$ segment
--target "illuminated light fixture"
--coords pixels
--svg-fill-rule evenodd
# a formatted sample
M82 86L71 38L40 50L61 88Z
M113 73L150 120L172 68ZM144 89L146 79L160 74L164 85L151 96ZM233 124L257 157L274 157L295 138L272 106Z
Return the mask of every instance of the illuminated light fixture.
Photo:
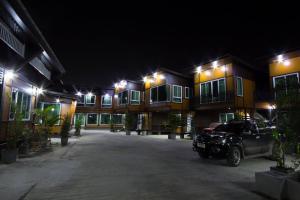
M105 96L105 98L109 98L111 96L107 93L103 96Z
M37 93L38 95L43 94L44 90L45 89L39 88L37 88Z
M127 81L123 80L119 83L119 87L124 88L126 87L127 83Z
M82 94L79 90L76 94L76 95L81 97L82 95Z
M272 110L276 109L276 105L275 104L273 105L268 105L268 109L271 110Z
M284 60L283 55L278 55L277 57L277 61L278 63L282 63Z
M94 95L93 94L92 92L88 92L87 95L88 96L90 97Z
M118 95L116 94L115 93L114 98L118 98Z
M51 108L51 111L54 112L56 110L53 108Z
M213 69L216 69L218 66L218 62L216 61L215 60L212 64Z
M198 66L196 69L196 71L197 73L201 73L202 67L203 66Z
M154 74L153 72L153 77L156 79L158 75L156 71Z
M117 83L115 83L114 86L117 90L119 88L119 84Z
M56 103L60 103L60 99L58 97L56 100Z
M5 79L11 80L12 79L17 76L14 72L13 70L9 70L5 71Z
M147 79L146 75L144 78L143 76L143 82L145 82L146 83L148 79Z
M162 75L159 75L160 80L161 79L165 79L165 76L161 74Z
M289 66L290 65L290 61L288 60L286 60L283 62L284 66Z
M221 70L224 72L227 71L227 67L226 66L222 66Z
M211 72L210 71L206 71L205 74L205 75L210 76L211 74Z
M154 83L155 81L152 79L150 79L150 83Z

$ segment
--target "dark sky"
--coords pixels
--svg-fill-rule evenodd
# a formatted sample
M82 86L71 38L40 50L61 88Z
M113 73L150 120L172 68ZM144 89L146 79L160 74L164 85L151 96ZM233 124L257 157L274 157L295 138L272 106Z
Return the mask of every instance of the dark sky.
M84 1L42 0L23 0L23 2L66 69L67 73L64 78L65 82L70 83L94 85L109 85L121 78L137 79L147 72L153 70L157 67L166 67L179 70L213 59L226 53L231 53L251 61L265 56L280 53L292 48L300 47L300 20L296 5L291 4L286 1L277 2L273 1L266 6L254 1L250 4L242 1L239 5L227 2L222 5L217 1L210 1L210 5L204 4L187 4L183 3L177 4L171 2L152 4L148 1L139 1L143 3L121 4L114 0L110 5L96 3L101 1L88 0Z

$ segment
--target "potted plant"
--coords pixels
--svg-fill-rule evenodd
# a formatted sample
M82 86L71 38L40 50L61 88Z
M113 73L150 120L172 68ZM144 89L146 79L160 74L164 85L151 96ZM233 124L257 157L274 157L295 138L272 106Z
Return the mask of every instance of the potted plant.
M25 155L29 154L30 143L30 139L31 140L33 135L32 131L33 130L27 127L25 128L24 129L23 134L21 136L21 142L19 146L19 153L23 155Z
M255 174L256 183L258 192L262 193L271 197L275 199L296 199L292 197L295 194L299 199L298 191L300 190L300 186L299 182L297 183L298 187L295 186L295 184L291 187L295 189L293 191L288 183L294 180L295 170L299 166L296 157L294 161L294 166L290 165L286 163L286 154L290 153L295 152L297 146L299 146L298 140L299 136L300 112L300 102L299 85L298 83L294 84L290 83L288 90L286 90L286 86L283 87L277 86L276 91L276 110L274 110L276 117L277 122L276 126L276 130L273 131L273 135L275 142L273 151L276 162L276 166L271 167L270 171L264 172L260 172Z
M18 153L18 141L20 138L23 132L24 128L24 123L22 119L22 114L19 109L17 105L15 103L11 103L11 109L14 114L14 118L13 120L9 122L8 127L7 138L6 143L7 141L6 148L1 151L1 157L3 162L7 164L11 163L16 162L17 157Z
M75 123L75 136L80 136L81 126L82 120L82 116L80 115L76 118Z
M176 139L176 132L178 128L181 124L181 120L179 115L178 114L170 113L168 116L168 128L169 130L168 139Z
M125 127L126 135L131 135L132 124L133 122L133 117L131 113L127 112L125 115Z
M39 125L38 126L36 130L36 132L38 135L40 145L42 149L46 149L49 145L50 144L51 128L57 124L60 120L61 119L59 115L55 114L53 111L55 108L55 106L49 106L46 108L42 109L40 108L35 110L34 114L35 116L35 124Z
M62 146L66 146L68 143L69 133L71 126L71 120L69 115L68 114L64 117L63 121L60 134L61 138L61 144Z

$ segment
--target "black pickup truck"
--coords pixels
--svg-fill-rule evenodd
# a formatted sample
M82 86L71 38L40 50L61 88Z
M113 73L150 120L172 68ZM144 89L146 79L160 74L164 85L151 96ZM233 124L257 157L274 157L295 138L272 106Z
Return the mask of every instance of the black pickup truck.
M226 158L229 165L234 166L239 166L241 159L252 157L267 156L271 156L273 148L274 142L271 131L263 130L265 131L260 131L255 121L249 120L240 120L238 121L231 121L226 125L217 127L211 134L201 133L194 138L193 145L193 150L199 153L202 158L207 158L211 156L213 157Z

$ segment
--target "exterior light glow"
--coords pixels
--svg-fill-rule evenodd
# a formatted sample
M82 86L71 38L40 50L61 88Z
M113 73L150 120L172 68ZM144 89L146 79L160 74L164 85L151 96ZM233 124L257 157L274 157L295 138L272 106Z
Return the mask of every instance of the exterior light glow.
M143 82L145 82L146 83L148 79L147 79L146 75L144 78L143 76Z
M93 97L93 93L92 92L88 92L87 96L91 97L92 95Z
M118 98L118 95L116 94L115 93L114 98Z
M215 61L212 63L212 66L215 70L218 66L218 63L219 62Z
M156 80L158 74L157 73L156 71L153 75L153 76Z
M51 108L51 111L54 112L56 110L53 108Z
M150 83L154 83L155 81L152 79L150 79Z
M286 60L283 62L284 66L289 66L290 65L290 61L288 60Z
M165 76L161 74L159 77L161 79L165 79Z
M105 96L105 98L109 98L111 96L107 93L103 96Z
M5 79L11 80L12 79L17 76L14 72L13 70L9 70L5 71Z
M205 74L205 75L210 76L211 74L211 72L210 71L206 71Z
M225 66L226 65L222 66L221 70L224 72L227 71L227 67Z
M44 90L45 89L39 88L38 87L37 92L38 95L43 94Z
M117 90L119 88L119 84L117 83L115 83L114 86Z
M60 99L58 97L56 100L56 103L60 103Z
M277 58L278 63L282 63L284 59L283 60L283 55L278 55Z
M82 95L82 94L79 90L76 94L76 95L81 97Z
M271 110L272 110L276 109L276 105L275 104L273 105L268 105L268 109Z
M196 71L197 73L201 73L202 67L203 66L198 66L196 69Z

